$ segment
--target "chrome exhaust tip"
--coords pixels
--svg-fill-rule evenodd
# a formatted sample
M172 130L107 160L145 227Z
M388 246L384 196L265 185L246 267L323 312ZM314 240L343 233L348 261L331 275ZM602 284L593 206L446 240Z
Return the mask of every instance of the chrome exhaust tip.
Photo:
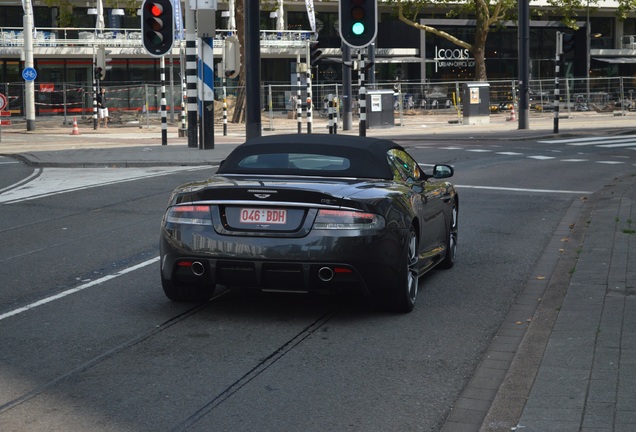
M324 282L328 282L332 280L334 276L334 273L332 269L328 267L323 267L319 269L318 274L319 279Z
M202 276L205 272L205 268L203 264L198 261L192 262L191 269L194 275L198 276Z

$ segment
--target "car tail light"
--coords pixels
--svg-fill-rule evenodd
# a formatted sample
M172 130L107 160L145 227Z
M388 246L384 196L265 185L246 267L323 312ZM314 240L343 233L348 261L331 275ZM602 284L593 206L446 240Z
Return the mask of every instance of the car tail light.
M199 225L212 225L210 206L206 205L183 205L181 206L176 206L169 209L166 219L166 223Z
M385 221L382 216L371 213L352 211L320 209L318 213L317 217L314 223L314 229L351 229L355 230L374 229L382 229L385 225Z

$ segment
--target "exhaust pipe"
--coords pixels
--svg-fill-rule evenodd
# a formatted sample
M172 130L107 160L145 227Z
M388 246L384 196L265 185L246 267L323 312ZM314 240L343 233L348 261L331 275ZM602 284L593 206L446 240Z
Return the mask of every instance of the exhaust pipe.
M198 261L192 262L191 269L194 275L198 276L202 276L205 272L205 268L203 264Z
M319 279L324 282L328 282L332 280L334 276L334 273L332 269L328 267L323 267L319 269L318 274Z

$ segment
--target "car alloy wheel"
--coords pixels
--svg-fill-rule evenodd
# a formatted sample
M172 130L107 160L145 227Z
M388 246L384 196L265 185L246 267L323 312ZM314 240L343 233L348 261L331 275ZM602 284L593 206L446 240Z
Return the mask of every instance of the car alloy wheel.
M412 311L416 302L419 286L419 279L417 269L418 258L417 243L417 235L412 225L409 231L407 244L405 250L402 262L402 267L398 278L393 305L395 311L406 313Z
M452 268L455 264L457 249L458 227L458 207L456 202L454 201L451 209L448 226L449 226L448 230L446 246L446 253L444 258L440 265L441 268L448 269Z

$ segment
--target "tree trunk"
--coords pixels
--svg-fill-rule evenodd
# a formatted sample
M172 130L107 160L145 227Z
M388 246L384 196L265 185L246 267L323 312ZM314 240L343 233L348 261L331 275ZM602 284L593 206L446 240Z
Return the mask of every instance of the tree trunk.
M475 62L475 80L480 81L487 81L487 77L485 59L485 51L486 43L489 32L489 28L488 19L485 15L484 11L478 9L476 16L475 38L473 43L471 49Z

